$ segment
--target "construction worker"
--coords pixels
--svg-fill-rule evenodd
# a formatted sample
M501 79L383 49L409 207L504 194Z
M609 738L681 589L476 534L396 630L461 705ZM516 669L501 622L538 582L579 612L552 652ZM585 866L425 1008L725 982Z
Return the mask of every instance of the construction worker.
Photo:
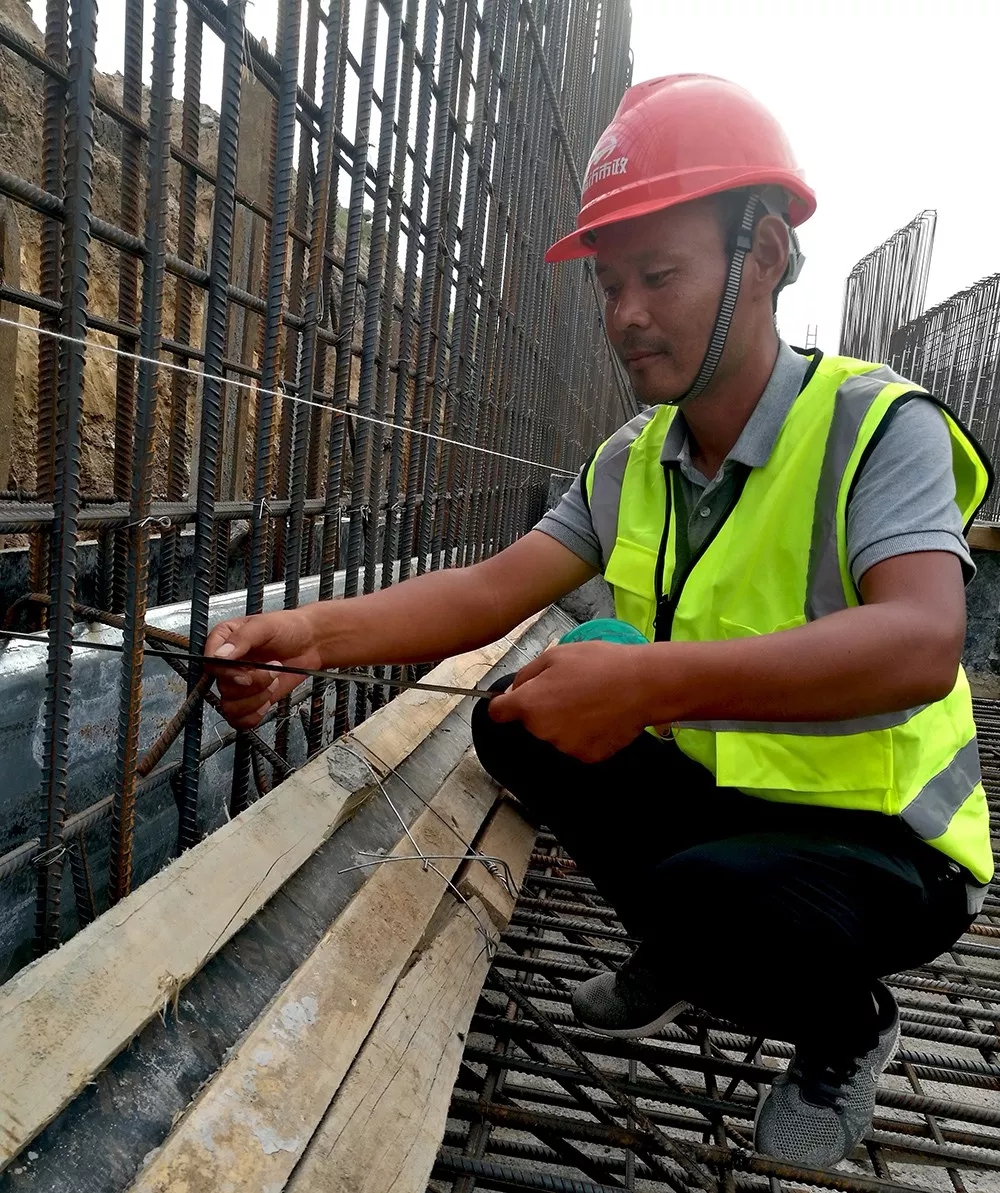
M974 572L963 534L990 486L989 467L969 435L941 405L884 366L789 348L776 334L774 313L778 292L796 279L802 260L794 229L813 213L816 203L774 118L740 87L690 74L644 82L628 92L590 160L576 230L549 249L553 263L593 255L606 300L606 330L645 409L599 448L558 506L512 547L470 568L433 572L371 596L226 622L210 636L209 654L318 667L431 660L488 643L601 571L613 589L617 617L642 634L641 646L592 640L549 650L498 686L506 690L474 711L474 740L483 765L559 838L640 943L622 969L582 982L572 1000L577 1018L595 1031L634 1037L654 1032L691 1005L796 1047L788 1071L775 1078L757 1113L756 1147L771 1156L814 1167L834 1166L860 1142L871 1125L876 1084L897 1046L900 1016L882 976L924 963L952 945L980 908L993 867L968 683L960 666L965 624L964 584ZM220 669L219 688L231 724L252 727L296 679Z

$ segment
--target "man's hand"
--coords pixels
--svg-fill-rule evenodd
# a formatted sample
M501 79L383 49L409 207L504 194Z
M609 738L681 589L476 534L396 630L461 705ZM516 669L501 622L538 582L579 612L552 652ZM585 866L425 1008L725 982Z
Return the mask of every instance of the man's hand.
M585 763L601 762L637 738L647 723L646 694L643 676L646 647L592 641L552 647L519 671L511 688L490 702L490 717L499 722L520 720L530 733Z
M207 640L206 656L270 663L316 669L323 666L313 619L305 608L231 619L216 626ZM303 679L294 675L277 675L248 666L245 670L224 666L210 669L214 674L222 702L223 715L233 728L250 729L260 724L272 705L292 691Z

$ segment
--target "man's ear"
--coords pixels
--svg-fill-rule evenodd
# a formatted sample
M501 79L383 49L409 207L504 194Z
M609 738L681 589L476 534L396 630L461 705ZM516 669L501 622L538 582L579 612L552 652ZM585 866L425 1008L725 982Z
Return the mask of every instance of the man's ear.
M755 297L766 298L770 303L771 297L785 273L789 254L789 231L781 216L767 214L759 222L755 231L753 246L746 264L751 264L751 281Z

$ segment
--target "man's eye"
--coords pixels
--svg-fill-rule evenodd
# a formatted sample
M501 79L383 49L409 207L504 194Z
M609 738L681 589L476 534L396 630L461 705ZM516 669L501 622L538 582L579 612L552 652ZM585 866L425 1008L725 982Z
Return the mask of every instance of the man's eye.
M603 288L604 297L606 301L614 301L617 297L619 293L619 287L614 285L608 285Z
M645 275L645 281L648 286L657 286L663 283L669 275L670 270L662 270Z

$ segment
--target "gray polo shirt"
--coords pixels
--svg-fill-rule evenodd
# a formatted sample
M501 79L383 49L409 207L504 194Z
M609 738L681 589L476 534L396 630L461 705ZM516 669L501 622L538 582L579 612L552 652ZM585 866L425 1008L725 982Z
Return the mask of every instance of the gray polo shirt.
M890 557L921 551L944 550L960 557L967 582L976 573L963 534L962 518L956 503L950 437L942 415L933 403L915 397L899 409L859 474L847 510L847 535L849 562L856 585L871 566ZM703 476L692 463L687 429L682 413L673 422L664 443L662 459L678 468L687 517L689 549L693 554L716 529L727 509L741 467L758 468L766 465L785 419L802 386L809 361L781 342L772 376L741 434L714 479ZM587 563L603 571L605 563L581 488L582 475L535 527L562 543Z

